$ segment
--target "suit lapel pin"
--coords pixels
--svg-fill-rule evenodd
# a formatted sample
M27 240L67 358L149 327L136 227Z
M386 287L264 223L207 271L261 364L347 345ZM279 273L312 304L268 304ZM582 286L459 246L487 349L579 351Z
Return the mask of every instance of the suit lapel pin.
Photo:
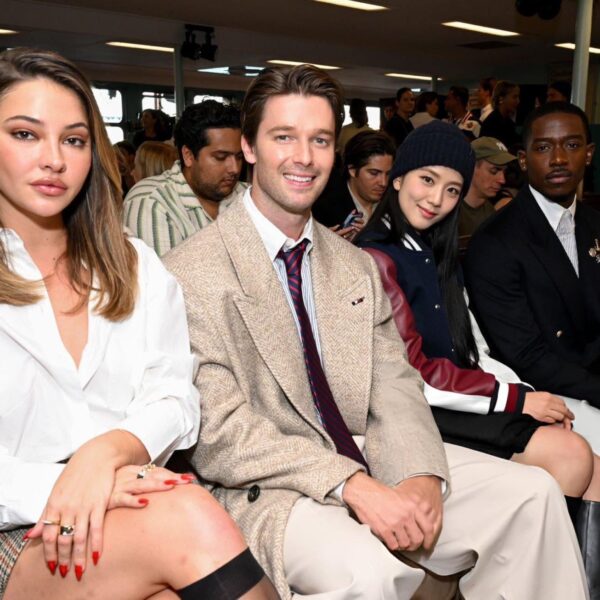
M354 307L355 306L363 302L364 300L364 296L362 297L360 297L354 300L353 299L351 303ZM599 251L600 253L600 249L599 247Z
M600 244L598 239L594 239L595 245L589 249L589 255L596 260L597 263L600 263Z

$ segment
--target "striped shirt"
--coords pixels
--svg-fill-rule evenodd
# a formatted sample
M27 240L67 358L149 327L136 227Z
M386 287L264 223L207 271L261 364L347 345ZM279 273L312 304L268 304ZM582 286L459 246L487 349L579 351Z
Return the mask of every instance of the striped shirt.
M161 256L193 234L213 222L188 184L180 168L180 162L176 161L172 168L159 175L143 179L131 188L125 199L124 210L124 223L134 236L143 240ZM248 184L238 182L232 193L219 203L219 212L225 209L236 199L243 196Z
M310 255L313 245L313 220L312 215L308 220L301 236L296 241L289 238L261 213L252 200L250 188L243 195L243 203L264 244L282 287L294 320L298 334L301 340L301 329L300 324L289 288L287 273L284 261L278 255L280 250L287 252L291 250L305 239L309 242L303 258L301 267L302 293L303 300L312 330L317 350L322 362L321 349L313 291L310 264Z

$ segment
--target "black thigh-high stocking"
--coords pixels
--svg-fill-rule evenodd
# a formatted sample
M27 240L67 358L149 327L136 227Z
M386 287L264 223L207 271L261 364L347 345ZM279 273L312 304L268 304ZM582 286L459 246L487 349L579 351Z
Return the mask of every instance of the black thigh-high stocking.
M577 497L565 496L565 498L570 518L574 526L576 527L578 514L580 510L582 503L582 497Z
M176 592L182 600L279 600L279 596L268 578L248 548L240 554L227 563L203 578Z

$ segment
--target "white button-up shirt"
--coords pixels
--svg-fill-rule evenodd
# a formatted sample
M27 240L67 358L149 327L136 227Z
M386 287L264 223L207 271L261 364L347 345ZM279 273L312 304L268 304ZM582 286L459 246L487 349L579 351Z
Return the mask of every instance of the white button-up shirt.
M197 441L200 416L198 393L193 385L194 361L190 349L182 291L155 254L141 240L131 239L138 254L138 295L133 313L123 321L112 322L94 313L94 295L89 302L88 340L78 368L62 342L50 301L42 285L42 300L27 306L0 305L0 530L36 522L64 465L56 463L69 457L86 441L109 430L126 430L140 439L153 460L163 464L174 450L189 447ZM28 280L41 281L41 274L26 250L22 241L11 229L0 229L0 238L7 252L11 269Z
M569 207L565 208L560 204L549 200L537 190L530 185L529 188L531 193L553 230L556 232L563 213L567 211L571 212L574 219L577 203L574 196L573 201Z

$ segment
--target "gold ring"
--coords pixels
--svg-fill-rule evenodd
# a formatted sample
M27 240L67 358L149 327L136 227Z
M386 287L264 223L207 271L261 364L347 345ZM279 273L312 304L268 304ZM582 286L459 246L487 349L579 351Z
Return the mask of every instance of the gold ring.
M59 535L64 536L73 536L75 530L74 526L70 525L60 525L60 531Z
M61 523L57 520L42 520L42 524L45 525L50 525L59 526L60 524Z
M137 474L136 477L138 479L143 479L147 475L148 471L150 471L157 467L154 463L150 462L145 465L142 466L140 470Z

